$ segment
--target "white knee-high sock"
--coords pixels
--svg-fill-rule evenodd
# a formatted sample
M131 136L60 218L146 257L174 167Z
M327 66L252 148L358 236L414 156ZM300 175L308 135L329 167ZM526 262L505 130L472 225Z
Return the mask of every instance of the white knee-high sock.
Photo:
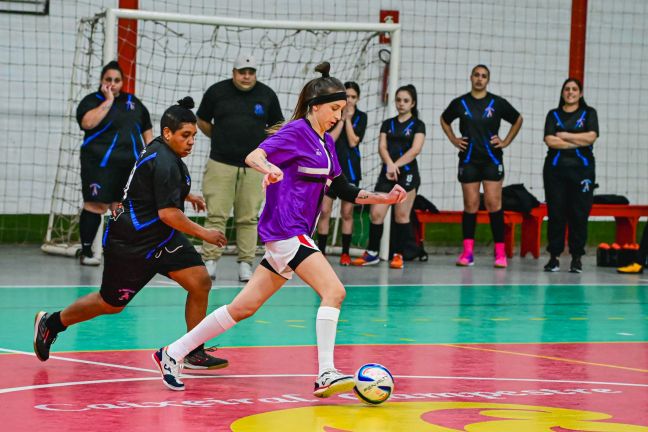
M327 369L334 369L334 350L337 326L340 310L334 307L322 306L318 309L316 321L316 332L318 352L319 371L318 375Z
M167 353L175 360L180 361L189 353L204 342L221 334L232 327L237 323L228 312L226 304L217 309L207 316L195 327L179 339L168 346Z

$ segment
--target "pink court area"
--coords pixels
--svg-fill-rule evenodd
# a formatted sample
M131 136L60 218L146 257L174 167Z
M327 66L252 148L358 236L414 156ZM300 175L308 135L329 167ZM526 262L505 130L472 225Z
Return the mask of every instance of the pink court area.
M316 371L316 347L227 348L217 351L232 364L227 369L198 373L186 370L185 392L174 392L163 387L149 351L86 352L58 354L44 364L28 353L0 354L2 381L0 392L1 431L55 430L66 431L302 431L455 431L498 432L551 431L648 432L648 343L583 343L579 344L451 345L387 345L339 346L336 350L336 367L351 373L364 363L379 362L389 368L395 376L395 392L387 403L377 407L364 406L351 394L342 394L323 400L315 399L311 393Z

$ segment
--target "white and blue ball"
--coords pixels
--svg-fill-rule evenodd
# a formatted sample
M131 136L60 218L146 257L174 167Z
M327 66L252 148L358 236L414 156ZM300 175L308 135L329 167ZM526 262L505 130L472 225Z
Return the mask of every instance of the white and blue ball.
M358 369L354 377L355 384L354 391L359 400L367 404L376 405L380 404L388 400L392 393L394 388L394 382L393 377L387 368L379 364L371 363L362 366Z

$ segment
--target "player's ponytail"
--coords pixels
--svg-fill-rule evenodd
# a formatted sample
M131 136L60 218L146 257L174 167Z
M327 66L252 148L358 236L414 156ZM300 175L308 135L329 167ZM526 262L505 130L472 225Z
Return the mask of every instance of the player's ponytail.
M197 119L195 115L191 110L195 105L194 100L189 96L187 96L182 99L177 101L177 105L173 105L166 110L162 116L160 126L161 124L161 131L168 127L173 133L180 128L183 123L197 123Z
M402 86L398 88L395 94L397 95L399 92L404 91L408 93L412 99L414 105L412 109L411 108L411 113L414 118L419 118L417 95L417 91L414 85L408 84L409 85Z
M346 95L345 88L341 81L336 78L330 76L330 71L331 65L327 62L323 62L315 67L315 71L321 73L321 77L313 79L305 85L300 94L294 111L291 120L295 120L305 118L312 106L339 100L346 100Z

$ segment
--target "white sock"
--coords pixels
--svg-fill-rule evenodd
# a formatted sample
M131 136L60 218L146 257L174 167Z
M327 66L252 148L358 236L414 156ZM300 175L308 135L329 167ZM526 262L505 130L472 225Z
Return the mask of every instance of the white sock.
M316 321L316 331L318 354L319 369L318 376L326 369L334 369L334 350L337 326L340 310L334 307L321 306L318 310Z
M229 313L226 304L217 309L207 316L195 327L179 339L168 346L167 352L174 360L181 361L189 353L194 349L208 340L217 336L234 326L236 322Z

